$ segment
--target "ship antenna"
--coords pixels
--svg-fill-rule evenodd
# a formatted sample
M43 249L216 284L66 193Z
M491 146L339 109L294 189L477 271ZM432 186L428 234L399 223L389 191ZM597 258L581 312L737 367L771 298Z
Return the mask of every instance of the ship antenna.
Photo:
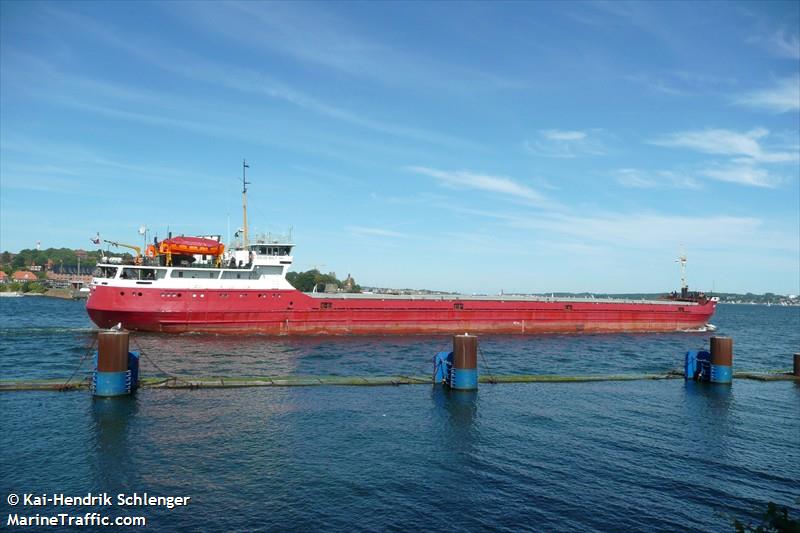
M682 247L681 254L676 261L680 264L681 274L681 292L688 290L688 286L686 283L686 270L687 256L685 252Z
M250 166L246 163L246 159L243 159L243 172L242 176L243 188L242 194L243 194L242 200L243 204L243 247L247 249L248 243L248 235L247 212L247 202L246 200L247 186L250 182L246 182L246 170Z

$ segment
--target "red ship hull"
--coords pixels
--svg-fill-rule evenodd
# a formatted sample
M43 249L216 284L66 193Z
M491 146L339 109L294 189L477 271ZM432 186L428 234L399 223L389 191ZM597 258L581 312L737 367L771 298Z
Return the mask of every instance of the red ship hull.
M204 290L138 288L132 289L95 285L87 303L87 311L93 322L104 329L120 323L129 330L162 332L255 333L274 335L335 335L468 333L499 334L654 332L682 331L704 327L715 311L716 301L690 302L495 298L401 297L321 295L311 296L295 290Z

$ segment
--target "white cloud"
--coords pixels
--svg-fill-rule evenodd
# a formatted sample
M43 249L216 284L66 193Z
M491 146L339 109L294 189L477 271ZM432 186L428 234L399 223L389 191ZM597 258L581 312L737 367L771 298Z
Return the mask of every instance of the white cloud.
M363 236L372 236L396 238L407 238L406 234L390 230L380 228L357 226L347 226L346 228L351 234Z
M686 216L655 213L629 213L599 213L592 215L557 215L535 219L519 219L516 224L538 230L545 230L554 234L565 234L582 239L586 242L605 242L624 247L634 247L643 249L662 248L667 243L708 243L711 239L716 243L727 243L753 234L761 224L760 220L749 217L715 216Z
M787 33L782 29L775 32L769 40L769 42L773 50L777 55L791 59L800 59L800 40L796 34L794 35Z
M633 188L654 188L658 185L655 181L641 171L630 168L616 170L616 181L623 186Z
M669 147L684 147L702 153L718 155L743 156L759 162L783 162L794 161L798 159L798 154L786 152L769 152L764 150L759 141L769 135L769 131L763 128L757 128L744 133L723 129L712 129L678 132L650 141L651 144Z
M550 242L568 242L585 246L598 246L606 248L610 245L618 249L662 250L682 244L694 248L730 249L732 245L757 248L793 251L797 249L796 237L784 232L768 233L763 228L763 222L759 218L725 215L701 215L691 216L639 211L580 213L561 212L523 213L463 208L448 202L434 202L436 207L475 217L484 217L516 229L533 231L535 235L547 235Z
M585 130L565 130L547 129L538 131L535 139L525 142L525 147L529 152L540 156L562 158L571 158L589 155L603 155L608 152L603 139L606 135L599 129Z
M543 130L542 135L546 138L550 140L559 141L573 141L582 140L586 138L586 133L582 131L572 131L550 130Z
M540 193L534 189L504 176L495 176L464 171L446 171L417 166L407 167L413 172L435 178L440 184L454 188L465 188L486 191L508 196L542 206L546 205L550 206L554 205Z
M722 129L711 129L673 133L649 142L661 146L687 148L701 153L728 156L728 160L722 163L717 162L709 163L697 173L703 176L716 180L748 186L768 188L777 187L781 181L762 165L796 162L800 157L800 152L790 147L784 142L772 143L772 149L767 149L763 146L770 132L763 128L756 128L744 133Z
M722 77L704 73L693 72L682 70L656 70L623 76L625 80L642 85L650 91L675 96L687 96L700 93L717 92L737 83L737 79L730 77Z
M788 78L781 80L773 87L742 94L734 99L734 103L744 106L759 109L780 113L800 110L800 75L793 78Z
M734 161L733 165L712 167L701 171L701 174L716 180L758 187L773 188L777 186L779 180L771 176L767 170L762 168L757 167L746 161Z
M688 174L669 171L661 171L649 172L631 168L624 168L616 171L615 176L617 183L625 187L650 189L661 188L669 188L690 189L697 190L702 188L702 184Z
M746 39L746 43L757 45L761 47L775 56L783 58L796 60L800 58L800 40L797 33L794 33L784 27L775 29L774 21L745 9L740 7L738 11L753 19L755 23L753 30L753 34ZM797 28L796 17L789 26L791 28Z
M142 44L147 40L136 34L126 34L118 27L110 26L90 17L48 6L47 12L90 36L124 51L163 70L197 81L214 84L225 88L278 100L313 113L380 133L441 146L475 150L483 148L476 143L447 134L375 118L323 101L278 80L269 73L258 68L240 67L231 64L215 62L198 55L156 43L149 46ZM232 4L222 7L201 3L195 4L191 14L196 15L202 8L209 17L209 23L218 26L220 21L209 15L211 11L221 14L256 10L265 15L275 12L275 5L263 9L243 4ZM340 57L327 44L327 38L319 48L327 50L326 57ZM245 34L238 25L231 25L229 29L237 27L237 34ZM252 24L255 19L251 17L243 19ZM319 40L319 31L310 31ZM109 87L105 88L119 92L121 88ZM89 88L102 89L102 84ZM303 32L293 31L297 34L307 34ZM261 31L258 35L270 33Z
M433 208L445 210L467 216L471 220L483 218L490 222L476 224L485 229L496 225L530 233L534 236L547 235L547 242L570 243L574 245L599 249L666 250L683 244L691 248L729 250L732 246L797 252L797 238L790 232L774 228L770 230L765 229L763 221L756 217L722 214L706 214L686 215L628 209L619 212L611 211L591 211L568 209L539 211L466 207L446 198L433 197L422 201ZM488 230L494 234L507 234L503 230Z

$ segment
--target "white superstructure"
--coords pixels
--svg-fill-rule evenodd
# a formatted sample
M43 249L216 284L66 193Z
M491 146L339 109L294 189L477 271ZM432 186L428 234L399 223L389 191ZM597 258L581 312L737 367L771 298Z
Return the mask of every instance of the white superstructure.
M249 243L247 247L226 251L222 258L222 264L218 269L212 262L196 261L203 264L164 266L153 260L141 265L120 265L108 263L98 264L91 285L111 285L122 288L133 288L146 286L150 288L203 290L210 289L293 290L293 288L285 278L293 260L292 253L293 244L282 242L264 242Z

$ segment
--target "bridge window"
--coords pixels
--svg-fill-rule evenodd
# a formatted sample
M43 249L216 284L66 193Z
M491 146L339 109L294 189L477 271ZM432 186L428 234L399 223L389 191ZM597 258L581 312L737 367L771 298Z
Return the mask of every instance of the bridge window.
M284 267L278 266L260 266L262 265L254 267L252 279L257 279L263 276L277 275L281 275Z
M138 280L148 280L163 279L165 275L165 271L152 268L124 268L121 277L123 279Z
M201 270L179 269L173 269L170 278L180 278L203 279L218 279L220 270Z
M116 277L117 271L118 269L115 267L98 267L94 273L95 277L103 278L107 278L111 279Z

